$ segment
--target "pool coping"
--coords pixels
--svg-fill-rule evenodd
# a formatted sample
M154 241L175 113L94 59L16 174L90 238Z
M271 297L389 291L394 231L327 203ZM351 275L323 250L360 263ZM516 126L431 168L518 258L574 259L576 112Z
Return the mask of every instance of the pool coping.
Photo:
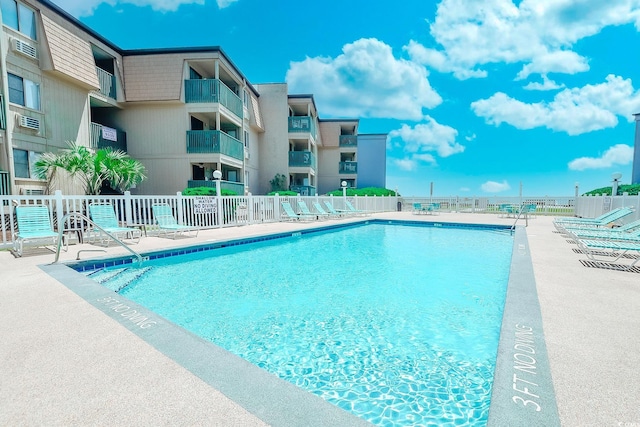
M75 293L142 339L262 420L272 425L306 425L313 426L372 425L366 421L292 384L197 336L118 294L105 288L65 264L39 266L45 271ZM542 323L526 234L522 227L516 227L512 261L493 385L488 426L544 425L549 426L560 425L542 330ZM405 225L483 229L510 229L508 226L443 222L426 223L421 221L365 219L348 224L327 225L293 232L271 233L256 237L242 238L147 253L143 255L157 258L192 252L318 232L373 223L399 223ZM107 265L104 258L89 261L69 263L91 269ZM131 257L107 257L117 266L131 262ZM523 356L531 355L530 350L536 355L533 362ZM526 340L530 335L535 337L534 346ZM536 382L525 376L533 371ZM533 403L540 405L545 410L536 411ZM532 400L534 394L538 400Z

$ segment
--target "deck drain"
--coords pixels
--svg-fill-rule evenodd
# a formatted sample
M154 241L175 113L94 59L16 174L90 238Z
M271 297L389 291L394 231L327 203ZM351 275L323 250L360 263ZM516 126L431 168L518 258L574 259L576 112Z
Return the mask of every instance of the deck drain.
M622 271L636 273L640 273L640 267L635 266L631 267L623 264L618 264L599 261L584 260L580 260L583 266L592 268L596 268Z

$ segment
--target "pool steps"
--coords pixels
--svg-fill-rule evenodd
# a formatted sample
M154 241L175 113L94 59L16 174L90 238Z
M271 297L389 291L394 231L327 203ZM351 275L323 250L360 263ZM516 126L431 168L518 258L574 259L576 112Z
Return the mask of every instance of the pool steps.
M151 267L135 268L126 267L128 268L106 269L102 269L85 272L86 275L103 286L117 293L119 293L132 283L134 281L151 269Z

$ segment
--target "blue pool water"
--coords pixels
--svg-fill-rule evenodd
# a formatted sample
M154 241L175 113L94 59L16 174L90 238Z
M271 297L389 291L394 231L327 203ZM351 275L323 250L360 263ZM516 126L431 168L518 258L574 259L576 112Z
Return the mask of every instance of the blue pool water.
M426 425L486 425L513 242L509 233L484 230L372 224L330 232L272 240L150 261L141 275L121 290L121 294L206 339L364 419L381 426Z

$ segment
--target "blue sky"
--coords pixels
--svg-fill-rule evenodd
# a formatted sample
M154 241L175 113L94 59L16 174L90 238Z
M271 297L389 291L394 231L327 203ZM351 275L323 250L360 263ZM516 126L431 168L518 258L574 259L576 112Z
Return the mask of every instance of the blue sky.
M622 183L630 183L635 127L633 113L640 113L640 0L440 0L404 0L394 3L353 0L324 0L320 2L243 0L53 0L58 5L123 49L163 47L220 46L253 84L287 81L290 93L313 93L321 118L360 118L360 133L388 133L387 188L398 188L401 195L428 195L431 181L436 196L518 195L521 182L524 195L572 195L577 181L582 192L611 184L611 173L622 172Z

